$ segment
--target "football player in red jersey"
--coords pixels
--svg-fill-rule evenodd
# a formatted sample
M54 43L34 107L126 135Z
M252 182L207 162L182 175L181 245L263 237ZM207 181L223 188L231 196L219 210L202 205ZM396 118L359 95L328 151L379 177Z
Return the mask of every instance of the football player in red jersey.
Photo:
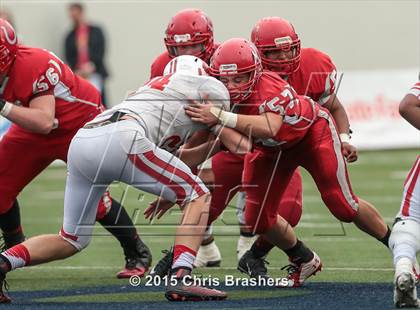
M15 31L7 21L0 18L0 114L14 123L0 142L0 227L2 231L6 249L24 241L17 197L23 188L56 159L60 159L66 162L69 144L77 130L103 110L100 95L91 84L74 74L69 67L53 54L43 49L29 47L18 44ZM139 238L131 220L124 208L107 193L99 203L97 220L121 242L126 259L126 267L118 276L126 277L132 274L141 275L148 269L151 261L151 254L147 247Z
M258 49L262 59L262 64L264 69L275 72L292 86L298 94L308 96L329 109L337 125L343 144L344 155L349 163L357 160L357 149L350 144L349 124L346 112L335 94L336 88L336 68L329 56L314 48L305 48L301 49L300 40L293 27L288 21L279 17L267 17L259 20L254 27L251 34L251 39ZM237 191L241 180L243 168L243 158L224 151L214 156L212 160L212 169L214 174L215 184L219 184L213 197L213 206L226 206ZM302 181L299 169L297 169L283 197L281 208L301 213L302 203ZM241 235L238 246L238 260L241 256L249 248L254 240L251 233L247 237ZM252 259L252 253L248 253L240 264L246 265L248 259ZM244 208L244 204L238 205L238 209ZM244 192L240 192L239 196L244 196ZM239 201L246 201L244 197Z
M328 109L334 119L341 139L344 156L348 162L353 162L357 160L357 149L350 144L350 130L348 118L344 108L337 97L336 93L336 68L329 56L319 50L312 48L301 48L301 42L292 24L288 21L279 17L267 17L259 20L253 28L251 35L251 40L257 48L262 61L263 69L276 72L280 77L288 82L298 94L308 96L324 107ZM302 182L299 169L296 169L293 176L293 186L298 188L298 192L302 193ZM248 259L252 259L253 256L251 252L247 252L242 261L240 261L240 265L246 265ZM302 200L293 201L289 195L287 200L291 205L295 204L301 209ZM269 245L264 243L262 237L255 243L261 245L268 254ZM282 205L278 208L285 208Z
M290 259L289 276L292 286L300 286L306 278L312 275L322 267L318 256L306 248L296 239L293 230L280 214L279 203L296 168L301 165L311 174L321 194L323 201L336 218L345 222L354 222L358 228L388 245L389 229L375 208L367 202L353 194L348 177L342 149L342 144L333 119L327 109L321 107L308 97L298 96L291 86L273 72L262 72L260 57L253 44L244 39L232 39L222 43L215 52L211 62L211 72L226 85L233 101L238 103L239 114L223 111L208 104L198 104L187 108L189 115L196 121L211 125L217 123L233 128L245 134L251 134L254 138L255 151L247 155L245 159L243 182L247 195L245 214L246 224L270 243L284 250ZM265 247L260 247L257 242L251 250L256 258L266 256ZM210 220L215 218L210 209Z

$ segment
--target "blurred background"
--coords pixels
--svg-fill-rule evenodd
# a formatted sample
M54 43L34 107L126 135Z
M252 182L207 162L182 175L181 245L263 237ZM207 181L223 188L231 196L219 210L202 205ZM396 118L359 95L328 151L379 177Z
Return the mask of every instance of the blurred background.
M232 37L249 37L252 28L258 19L267 16L281 16L291 21L300 37L303 47L314 47L330 55L340 72L341 82L338 95L348 110L354 132L354 143L362 149L416 147L420 145L419 133L399 118L397 108L398 102L418 79L420 56L419 40L420 34L419 16L420 1L247 1L140 1L77 1L84 5L87 20L101 27L105 35L106 43L105 63L110 75L106 82L108 105L114 105L120 102L128 91L136 89L149 78L151 62L165 49L163 42L165 28L171 17L179 10L192 7L204 10L213 21L216 41L221 42ZM72 26L67 6L74 1L19 1L1 0L0 8L9 12L24 44L49 49L64 59L64 38Z

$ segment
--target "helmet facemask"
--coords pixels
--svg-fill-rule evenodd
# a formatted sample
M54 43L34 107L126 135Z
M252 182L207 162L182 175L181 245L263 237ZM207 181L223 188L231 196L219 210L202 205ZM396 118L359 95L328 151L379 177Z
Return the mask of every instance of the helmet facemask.
M300 49L301 51L300 39L293 40L289 37L282 38L277 38L275 45L258 46L258 48L261 58L262 63L264 68L277 73L282 76L286 76L298 70L300 62ZM284 59L277 59L267 56L268 53L279 52L288 52L291 51L292 53L291 57Z
M0 19L0 75L5 75L9 70L16 56L17 51L18 47L18 41L16 33L12 26L4 19Z

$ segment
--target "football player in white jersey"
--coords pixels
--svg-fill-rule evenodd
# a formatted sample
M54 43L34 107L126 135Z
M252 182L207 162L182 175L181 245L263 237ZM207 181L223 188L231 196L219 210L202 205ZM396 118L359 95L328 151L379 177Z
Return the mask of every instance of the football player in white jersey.
M91 239L98 201L108 186L114 181L120 181L178 204L183 210L182 220L176 231L171 277L165 295L168 300L219 300L227 297L225 292L194 285L188 285L183 282L190 273L207 224L210 196L209 191L199 178L192 173L189 167L173 153L195 132L206 127L193 121L184 113L184 107L192 100L202 100L210 98L219 102L224 109L229 109L229 94L224 85L216 79L206 75L206 64L194 56L183 56L172 65L180 68L162 77L154 78L117 106L104 112L80 129L71 142L68 157L68 173L65 192L63 225L60 234L36 236L0 254L0 283L2 288L6 273L17 268L29 265L35 265L69 257L86 248ZM240 143L234 147L247 149L251 144L237 132L226 128L217 128L221 141L229 148L231 142L238 137ZM0 290L0 302L10 302L10 298Z
M420 156L418 156L406 179L404 185L403 197L399 213L397 215L392 231L389 242L390 248L392 252L395 269L394 284L394 303L397 308L412 307L420 308L420 301L417 297L416 284L420 279L419 266L417 262L416 255L420 250ZM420 130L420 81L411 88L400 104L400 114L411 124L415 127Z

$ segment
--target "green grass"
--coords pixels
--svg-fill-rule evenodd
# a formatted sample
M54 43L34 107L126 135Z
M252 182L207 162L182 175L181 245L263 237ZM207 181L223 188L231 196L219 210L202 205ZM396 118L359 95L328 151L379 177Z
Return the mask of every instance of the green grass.
M325 269L310 281L371 282L390 282L392 278L392 262L390 253L382 244L357 230L353 225L339 223L322 203L313 182L307 173L303 170L304 188L304 202L303 217L296 231L299 237L319 254L323 262ZM128 284L128 281L115 279L115 274L123 265L123 255L118 243L101 228L97 226L91 245L81 253L63 261L54 262L40 267L28 268L11 273L8 277L12 290L36 290L73 288L85 286ZM371 152L361 153L359 161L349 167L353 188L358 195L374 204L389 224L393 224L393 219L399 208L404 179L418 152L414 150ZM66 172L63 167L50 167L31 183L21 194L19 198L25 233L28 237L43 233L57 233L61 227L63 211L63 196ZM161 256L160 251L173 243L173 235L174 229L179 220L179 213L175 212L161 220L150 224L144 220L142 214L147 203L153 200L153 196L140 194L136 189L117 184L112 187L112 195L117 198L125 195L124 204L134 219L140 233L147 244L151 247L155 263ZM218 220L215 226L216 241L223 255L222 269L203 269L195 271L204 274L210 274L214 277L222 277L226 274L240 275L236 270L236 244L239 231L236 225L236 216L233 208L229 208L222 217L227 225ZM131 293L99 295L90 295L86 297L61 297L54 301L97 300L119 301L154 300L157 293L162 300L162 293L150 292L139 296ZM268 257L270 272L273 276L281 276L285 273L279 268L287 264L286 255L274 249Z

